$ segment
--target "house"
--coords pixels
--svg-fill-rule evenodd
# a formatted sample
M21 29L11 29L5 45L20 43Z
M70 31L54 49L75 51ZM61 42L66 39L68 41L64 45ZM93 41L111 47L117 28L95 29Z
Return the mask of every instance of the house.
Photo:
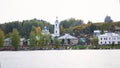
M98 44L100 45L113 44L120 44L120 35L116 33L106 33L98 36L98 41L99 39Z
M25 38L20 38L20 46L23 46L25 41Z
M6 38L4 41L4 45L2 46L8 47L6 46L11 46L11 43L10 38Z
M119 26L115 26L113 27L115 32L116 33L120 34L120 27Z
M13 46L11 44L11 42L10 38L6 38L4 41L4 45L5 47L9 46ZM23 46L24 44L25 38L20 38L20 44L18 45Z
M102 33L101 32L100 30L94 30L94 36L98 36Z
M75 37L70 35L71 34L66 34L64 35L59 37L58 39L62 41L64 40L64 44L66 45L71 44L72 45L76 45L78 42L78 38Z

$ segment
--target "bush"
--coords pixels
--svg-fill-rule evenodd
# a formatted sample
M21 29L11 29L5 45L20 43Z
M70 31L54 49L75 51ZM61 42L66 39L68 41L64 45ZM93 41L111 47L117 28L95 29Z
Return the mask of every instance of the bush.
M102 49L110 49L112 47L109 45L106 45L102 46Z
M119 45L114 45L113 48L116 49L120 49L120 45L118 44Z
M90 45L88 45L88 49L94 49L94 46Z

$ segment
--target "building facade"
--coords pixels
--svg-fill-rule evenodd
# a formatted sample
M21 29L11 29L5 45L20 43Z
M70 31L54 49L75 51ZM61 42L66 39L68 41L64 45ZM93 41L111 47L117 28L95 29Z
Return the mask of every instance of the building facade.
M114 44L120 44L120 35L115 33L105 33L105 34L98 36L98 41L99 39L98 44L101 45Z
M45 34L50 34L49 29L45 26L42 30L42 34L44 35Z
M101 31L99 30L94 30L94 36L100 36L101 35Z
M70 35L71 34L66 34L64 35L59 37L58 39L61 41L65 40L63 41L65 42L62 44L66 45L70 45L68 44L73 45L79 44L78 43L78 38Z
M60 36L59 25L58 17L56 17L56 20L54 26L54 35L58 37Z

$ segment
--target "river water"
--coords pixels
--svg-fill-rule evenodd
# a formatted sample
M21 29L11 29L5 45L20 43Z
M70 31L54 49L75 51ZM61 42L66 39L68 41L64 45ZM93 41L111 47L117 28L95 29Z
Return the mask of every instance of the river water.
M120 68L120 50L47 50L41 51L37 50L39 51L1 51L0 54L0 68Z

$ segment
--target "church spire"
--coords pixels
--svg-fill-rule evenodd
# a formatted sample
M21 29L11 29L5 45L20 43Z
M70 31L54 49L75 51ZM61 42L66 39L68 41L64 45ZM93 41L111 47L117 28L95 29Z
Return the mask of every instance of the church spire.
M58 37L60 35L59 28L59 24L58 17L56 17L56 20L54 26L54 35Z

